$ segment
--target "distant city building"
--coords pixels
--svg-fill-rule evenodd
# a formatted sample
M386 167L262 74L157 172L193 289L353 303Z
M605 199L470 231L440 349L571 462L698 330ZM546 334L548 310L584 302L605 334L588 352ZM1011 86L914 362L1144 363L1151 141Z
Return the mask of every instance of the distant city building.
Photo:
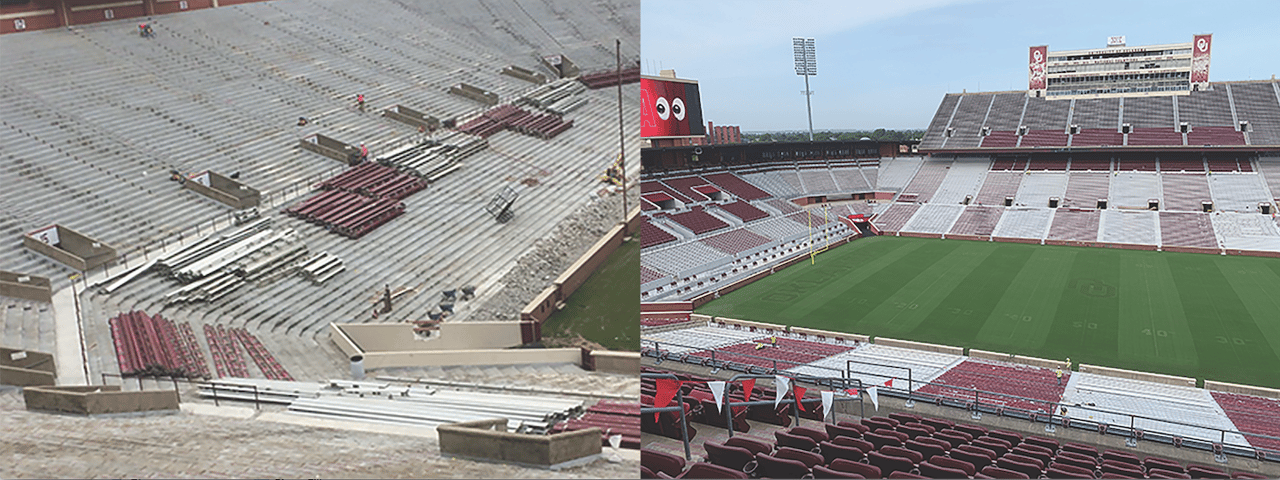
M707 131L706 144L730 144L742 142L740 128L739 126L714 126L713 122L707 121Z

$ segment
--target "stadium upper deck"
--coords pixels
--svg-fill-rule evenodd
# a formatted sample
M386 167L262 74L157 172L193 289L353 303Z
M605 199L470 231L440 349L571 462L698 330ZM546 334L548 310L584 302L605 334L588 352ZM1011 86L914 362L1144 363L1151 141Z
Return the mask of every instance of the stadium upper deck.
M938 108L920 145L921 151L935 153L987 152L996 153L1059 151L1136 151L1169 150L1259 151L1280 149L1280 88L1274 80L1236 82L1211 82L1207 88L1184 95L1066 99L1050 100L1019 91L946 94Z

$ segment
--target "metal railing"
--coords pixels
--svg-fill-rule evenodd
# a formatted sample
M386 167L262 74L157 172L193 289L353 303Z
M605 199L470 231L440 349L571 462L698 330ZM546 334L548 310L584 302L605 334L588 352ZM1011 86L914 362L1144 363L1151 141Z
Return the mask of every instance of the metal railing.
M880 366L889 366L869 362L849 361L844 370L741 353L722 352L718 358L714 349L641 339L641 355L658 359L658 363L667 360L713 368L713 372L723 369L772 375L785 374L795 382L834 387L865 376L908 380L908 389L880 386L881 394L906 399L904 407L911 408L914 400L930 402L942 407L967 409L976 420L984 413L1025 419L1044 424L1046 432L1055 432L1057 426L1097 431L1100 435L1112 434L1128 437L1125 442L1132 447L1141 439L1212 451L1224 462L1227 453L1264 460L1280 462L1280 450L1249 445L1227 444L1226 435L1237 435L1246 441L1253 438L1280 442L1280 437L1239 431L1111 410L1085 404L1065 403L913 379L909 367L892 366L909 371L907 377L860 371L851 368L852 363L863 363ZM1069 416L1058 414L1064 408L1069 412L1093 412L1095 417L1104 415L1128 419L1128 426L1079 418L1080 414ZM1197 429L1213 432L1217 439L1173 433L1176 429ZM829 378L784 370L796 367L832 372ZM1043 405L1043 409L1031 410L1006 405L1015 402L1026 402L1034 406ZM929 386L937 387L943 392L964 392L958 395L939 393L920 393L920 389ZM735 357L769 363L773 368L761 367L749 361L735 361ZM671 353L662 346L688 349L688 353ZM1137 426L1138 421L1160 427L1147 430ZM754 402L733 405L748 406Z
M677 388L677 405L669 407L641 407L641 416L652 413L671 412L679 411L680 417L680 424L683 446L684 446L685 460L691 460L691 457L688 432L688 420L686 416L683 391ZM657 379L662 378L680 381L675 375L671 374L642 373L640 377Z

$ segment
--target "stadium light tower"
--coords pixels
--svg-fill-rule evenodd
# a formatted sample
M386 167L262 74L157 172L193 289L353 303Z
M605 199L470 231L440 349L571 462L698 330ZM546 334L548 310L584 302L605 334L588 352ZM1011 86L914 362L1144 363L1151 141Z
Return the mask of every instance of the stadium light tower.
M813 38L793 37L793 45L796 73L805 77L806 90L802 92L806 97L806 104L808 112L809 128L809 141L813 142L813 135L812 114L810 97L813 93L809 88L809 76L817 76L815 43Z

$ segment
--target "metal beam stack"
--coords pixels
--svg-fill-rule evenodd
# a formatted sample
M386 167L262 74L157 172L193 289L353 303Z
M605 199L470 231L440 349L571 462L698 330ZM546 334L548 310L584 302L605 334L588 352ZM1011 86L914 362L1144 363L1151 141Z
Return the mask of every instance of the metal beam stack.
M202 397L212 397L216 386L218 398L253 401L256 392L258 401L289 405L288 412L336 419L412 425L435 426L440 424L500 417L508 419L508 430L546 433L555 423L575 418L583 412L584 401L547 397L481 393L434 389L429 387L396 385L384 382L332 380L326 383L276 381L252 379L223 379L203 385L197 390Z
M175 323L158 315L152 317L140 311L119 314L108 321L117 355L119 368L122 375L157 375L191 377L208 376L208 370L198 346L190 336L190 325L184 322L181 333Z
M299 271L300 275L318 285L322 283L345 270L345 266L342 259L325 251L313 257L299 267Z
M354 193L373 198L385 198L402 199L426 187L427 183L422 179L402 173L395 168L374 163L364 163L349 169L338 175L322 182L317 186L323 190L337 190Z
M618 72L615 70L606 70L580 76L578 79L590 89L596 89L610 87L618 85ZM638 82L640 81L641 70L639 64L622 70L621 72L622 76L621 83L626 84Z
M329 190L313 196L307 200L286 210L288 214L302 218L310 222L323 226L329 230L353 239L357 239L403 213L405 209L405 204L394 198L373 198L354 193L336 190Z

